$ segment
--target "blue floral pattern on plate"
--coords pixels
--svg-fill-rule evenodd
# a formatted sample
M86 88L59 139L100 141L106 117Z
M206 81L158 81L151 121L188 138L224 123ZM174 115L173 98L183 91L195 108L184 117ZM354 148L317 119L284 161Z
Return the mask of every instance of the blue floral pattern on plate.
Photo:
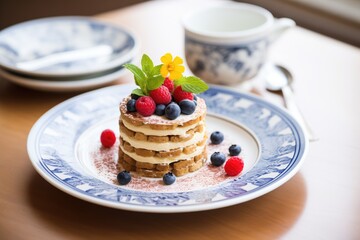
M90 202L110 207L135 211L154 212L181 212L207 210L236 204L253 199L275 189L288 180L298 171L306 153L308 142L300 126L291 116L281 109L257 97L225 88L214 86L200 96L206 100L209 112L222 115L236 122L240 122L253 132L260 141L261 154L257 163L252 169L240 177L209 188L185 192L162 193L137 191L106 183L94 177L82 170L74 160L74 147L79 136L91 126L99 122L118 114L118 104L135 86L129 85L109 87L83 94L68 100L55 107L42 116L33 127L28 138L28 152L35 169L49 182L60 189L72 195Z
M136 39L133 35L121 27L98 21L92 18L80 17L54 17L34 20L18 24L5 29L0 32L0 65L6 68L16 72L30 75L60 77L87 74L108 70L119 66L133 58L137 52L138 46ZM55 61L52 63L38 64L34 69L34 62L46 58L47 62ZM54 56L63 59L59 61L54 60ZM63 54L72 54L66 58Z

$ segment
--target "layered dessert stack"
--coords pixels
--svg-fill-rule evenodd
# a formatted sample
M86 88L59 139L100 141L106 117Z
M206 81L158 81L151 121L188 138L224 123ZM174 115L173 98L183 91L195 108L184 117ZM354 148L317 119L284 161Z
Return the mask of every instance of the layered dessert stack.
M206 149L206 144L207 137L204 119L206 114L206 106L203 100L198 98L196 111L190 115L181 115L175 120L168 120L163 117L154 115L148 117L144 117L137 113L127 113L126 104L127 100L124 100L120 107L121 114L120 123L120 130L121 134L120 139L119 161L125 170L130 171L135 171L142 176L151 177L161 177L169 171L173 172L177 176L181 176L187 173L195 171L202 167L207 158Z
M141 176L159 178L170 172L177 176L181 176L200 169L207 160L207 152L206 148L207 136L205 123L206 109L205 101L195 94L207 89L207 85L199 79L194 77L186 78L180 75L179 79L172 80L172 70L181 69L176 64L183 63L175 58L172 62L162 57L163 64L155 67L145 54L142 60L143 70L139 69L132 65L126 65L128 69L134 73L136 83L140 88L135 90L120 103L120 117L119 121L120 133L120 141L118 165L118 169L134 172ZM156 67L160 73L161 66L161 75L157 76ZM164 67L171 70L164 71ZM151 82L149 81L157 81L160 83Z

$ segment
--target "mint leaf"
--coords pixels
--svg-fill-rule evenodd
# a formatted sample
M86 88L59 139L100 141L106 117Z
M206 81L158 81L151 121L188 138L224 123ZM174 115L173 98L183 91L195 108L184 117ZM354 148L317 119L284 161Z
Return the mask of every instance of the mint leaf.
M139 96L145 96L145 95L141 89L137 88L138 89L134 89L132 92L132 94Z
M147 83L147 90L149 91L159 88L164 82L164 78L160 75L156 75L158 76L149 77Z
M186 77L182 76L181 78L174 80L174 85L175 89L177 86L181 86L182 84L186 83L187 79Z
M152 71L152 70L154 67L154 65L152 61L148 55L144 54L143 55L141 61L142 69L148 77L153 76Z
M176 80L176 84L181 86L183 91L190 92L196 94L197 94L201 93L205 91L209 88L207 84L199 78L198 78L194 76L190 76L188 77L180 78L177 82Z
M143 81L139 80L135 75L134 77L136 85L140 87L140 89L144 92L146 92L146 80Z
M133 64L124 64L124 67L131 71L134 75L136 82L140 82L146 81L146 77L143 71L135 65ZM136 84L139 85L138 83Z
M156 66L152 68L151 73L152 76L159 75L160 74L160 70L163 64L159 64L161 65L156 65Z

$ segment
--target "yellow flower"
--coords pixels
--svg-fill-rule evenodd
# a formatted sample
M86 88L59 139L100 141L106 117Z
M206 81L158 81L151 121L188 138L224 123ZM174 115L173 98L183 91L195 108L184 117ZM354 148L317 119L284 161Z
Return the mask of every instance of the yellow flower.
M161 75L165 78L170 73L169 79L174 80L178 79L182 77L182 74L185 70L184 66L180 65L183 64L183 60L180 57L176 56L173 61L173 59L171 54L170 53L166 53L165 55L161 57L161 61L163 64L160 70Z

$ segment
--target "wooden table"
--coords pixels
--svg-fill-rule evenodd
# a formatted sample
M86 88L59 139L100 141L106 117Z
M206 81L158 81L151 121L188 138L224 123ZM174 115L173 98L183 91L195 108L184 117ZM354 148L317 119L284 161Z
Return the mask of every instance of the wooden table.
M30 128L40 116L53 106L77 94L78 93L48 93L21 88L0 78L0 239L192 239L360 239L360 93L360 50L356 48L310 31L297 27L284 34L271 48L270 59L289 68L295 76L294 87L298 103L320 140L311 144L306 160L300 171L289 181L279 188L257 199L231 207L203 212L176 214L155 214L121 211L91 204L70 196L47 183L32 167L26 151L26 141ZM204 5L204 1L152 1L145 3L99 15L100 19L120 25L134 32L141 42L142 51L156 59L166 51L183 56L183 32L179 20L180 16L189 9ZM129 75L117 83L129 80Z

